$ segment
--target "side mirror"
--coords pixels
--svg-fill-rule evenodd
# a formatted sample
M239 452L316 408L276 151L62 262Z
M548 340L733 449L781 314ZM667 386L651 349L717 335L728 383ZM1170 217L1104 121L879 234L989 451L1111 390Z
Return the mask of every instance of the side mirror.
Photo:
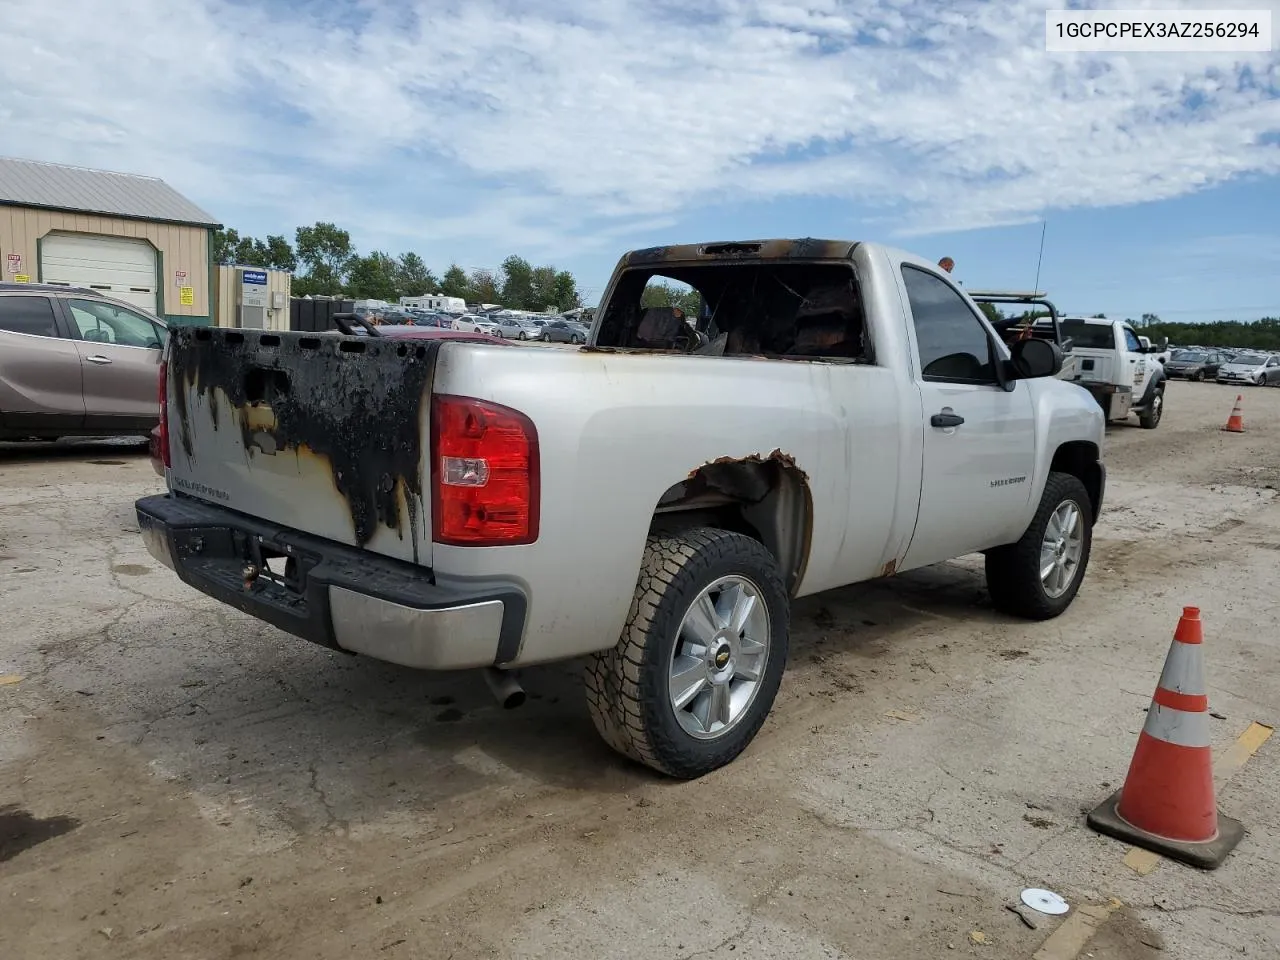
M1064 354L1059 345L1051 341L1032 338L1016 342L1012 348L1010 366L1015 379L1030 379L1055 376L1061 371L1064 361Z

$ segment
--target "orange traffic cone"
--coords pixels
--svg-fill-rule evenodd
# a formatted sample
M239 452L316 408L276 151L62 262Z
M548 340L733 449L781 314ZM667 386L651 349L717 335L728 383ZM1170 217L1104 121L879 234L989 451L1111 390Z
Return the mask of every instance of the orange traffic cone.
M1217 812L1212 775L1207 691L1204 673L1200 609L1186 606L1180 620L1122 789L1088 814L1088 825L1100 832L1197 867L1212 869L1219 866L1244 835L1243 824Z
M1242 414L1242 395L1238 395L1235 402L1233 409L1226 424L1221 430L1229 432L1241 433L1245 432Z

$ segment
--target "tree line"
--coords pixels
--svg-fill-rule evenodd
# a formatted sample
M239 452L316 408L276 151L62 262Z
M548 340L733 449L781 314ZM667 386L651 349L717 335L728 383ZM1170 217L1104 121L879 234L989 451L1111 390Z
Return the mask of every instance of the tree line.
M401 298L435 294L461 298L468 303L497 303L509 308L541 312L549 306L563 312L583 305L574 275L550 265L536 266L516 254L506 258L498 270L476 269L469 272L454 263L438 278L418 254L411 251L396 256L376 250L361 256L352 244L349 232L327 221L296 228L293 244L282 235L268 235L265 240L241 235L234 229L218 229L213 234L213 258L216 263L249 265L293 272L292 289L293 296L326 296L396 302Z
M1170 343L1177 345L1194 345L1208 347L1223 347L1258 350L1270 352L1280 352L1280 317L1264 317L1256 321L1226 321L1214 323L1181 323L1160 321L1157 316L1154 322L1143 327L1144 334L1153 338L1168 337Z

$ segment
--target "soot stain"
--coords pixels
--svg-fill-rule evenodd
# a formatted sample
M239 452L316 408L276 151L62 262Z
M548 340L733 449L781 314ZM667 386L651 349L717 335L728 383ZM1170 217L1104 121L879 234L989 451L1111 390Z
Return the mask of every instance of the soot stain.
M219 390L235 410L245 450L250 448L252 435L264 427L250 424L249 410L258 404L270 406L275 424L269 431L281 452L308 450L326 460L336 489L347 501L358 545L367 545L380 523L405 536L402 520L407 520L417 556L417 500L422 497L422 428L430 386L435 343L399 352L400 343L363 340L360 352L341 352L340 344L355 339L337 335L279 334L280 344L270 349L260 347L257 337L237 330L238 337L228 339L223 332L191 328L172 332L171 373L176 379L175 399L183 425L180 434L188 456L192 454L187 397L191 393L203 397L211 411L216 411ZM216 413L210 413L213 429L221 429Z

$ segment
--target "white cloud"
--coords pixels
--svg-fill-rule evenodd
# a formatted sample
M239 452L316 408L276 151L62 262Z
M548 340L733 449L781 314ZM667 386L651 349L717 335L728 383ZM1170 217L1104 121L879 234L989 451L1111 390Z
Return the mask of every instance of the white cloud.
M1237 177L1280 173L1280 69L1276 55L1049 55L1044 52L1044 9L1061 3L909 0L718 0L691 5L593 0L455 0L245 5L231 0L139 0L106 6L95 0L42 0L6 14L0 40L0 123L3 153L157 174L228 220L253 219L277 229L322 218L349 224L365 246L461 242L566 256L646 227L665 226L690 207L803 196L843 200L907 233L1024 222L1047 210L1122 204L1173 197ZM1244 67L1253 70L1254 86L1238 82Z

